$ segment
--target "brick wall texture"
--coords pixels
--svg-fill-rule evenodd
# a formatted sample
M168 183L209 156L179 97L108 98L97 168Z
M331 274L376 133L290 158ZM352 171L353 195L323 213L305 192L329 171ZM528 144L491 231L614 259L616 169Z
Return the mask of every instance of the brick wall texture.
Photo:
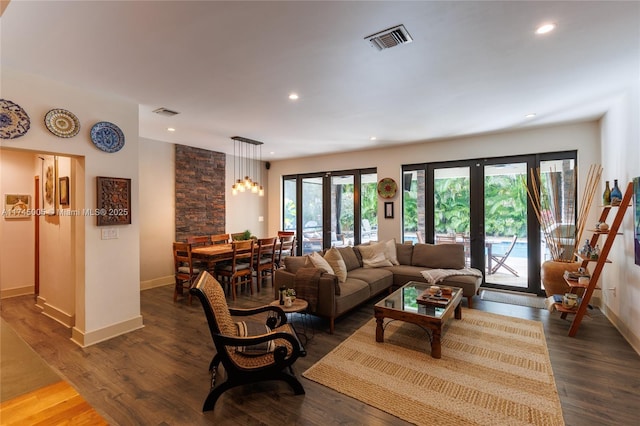
M176 241L185 241L189 235L203 235L220 234L225 232L225 177L226 155L222 153L175 144L175 217Z

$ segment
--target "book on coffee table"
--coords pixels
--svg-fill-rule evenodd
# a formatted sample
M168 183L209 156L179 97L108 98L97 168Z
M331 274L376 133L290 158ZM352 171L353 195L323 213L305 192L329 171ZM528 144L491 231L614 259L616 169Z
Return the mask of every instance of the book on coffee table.
M451 300L453 294L444 294L437 296L430 293L428 289L421 294L417 297L416 301L418 304L436 306L445 307Z

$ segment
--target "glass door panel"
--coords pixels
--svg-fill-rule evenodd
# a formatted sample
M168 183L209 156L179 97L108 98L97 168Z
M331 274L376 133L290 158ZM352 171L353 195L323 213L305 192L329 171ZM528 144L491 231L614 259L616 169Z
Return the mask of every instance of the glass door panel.
M353 245L354 233L354 175L331 176L331 238L330 245L336 247L341 247L349 244Z
M309 254L323 249L323 176L316 177L307 177L302 179L302 197L300 205L302 217L302 233L301 240L302 254Z
M434 168L434 213L433 217L434 239L434 244L452 243L465 245L465 264L470 267L471 257L470 232L470 213L471 201L470 178L470 166L462 167Z
M288 231L296 231L296 207L297 209L296 185L297 181L294 177L293 179L284 179L283 184L283 197L284 201L283 204L283 230Z
M527 162L522 162L514 163L492 164L484 166L484 214L485 256L486 261L485 274L485 280L487 284L493 284L504 288L523 289L529 288L528 279L528 227L527 196L525 184L527 177Z
M364 243L378 240L378 219L377 215L378 209L377 180L377 173L361 174L360 196L361 214L361 218L360 222L361 226L360 242Z
M415 244L419 242L424 244L426 232L425 214L426 210L425 195L425 178L426 174L424 169L403 172L403 242L410 241Z

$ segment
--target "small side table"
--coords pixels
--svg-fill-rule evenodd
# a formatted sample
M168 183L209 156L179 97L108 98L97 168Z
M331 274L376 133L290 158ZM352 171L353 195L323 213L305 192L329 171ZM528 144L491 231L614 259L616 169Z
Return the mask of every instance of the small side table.
M308 303L305 299L297 298L293 301L292 306L279 305L279 300L275 300L269 304L273 306L279 306L292 320L292 315L296 313L301 315L303 331L298 333L299 335L304 336L304 344L306 345L309 339L307 335L307 315Z

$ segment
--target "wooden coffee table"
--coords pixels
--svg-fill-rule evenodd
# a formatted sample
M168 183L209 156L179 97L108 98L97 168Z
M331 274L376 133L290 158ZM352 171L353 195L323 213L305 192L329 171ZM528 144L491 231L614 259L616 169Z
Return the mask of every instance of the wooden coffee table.
M427 283L411 281L382 300L374 306L374 313L376 320L376 342L384 342L384 319L399 320L418 325L429 330L431 339L431 354L433 358L441 358L441 337L444 324L453 316L457 319L461 319L462 315L461 305L462 295L462 288L450 287L452 291L451 296L446 296L449 300L445 302L422 300L418 303L417 298L431 286Z

